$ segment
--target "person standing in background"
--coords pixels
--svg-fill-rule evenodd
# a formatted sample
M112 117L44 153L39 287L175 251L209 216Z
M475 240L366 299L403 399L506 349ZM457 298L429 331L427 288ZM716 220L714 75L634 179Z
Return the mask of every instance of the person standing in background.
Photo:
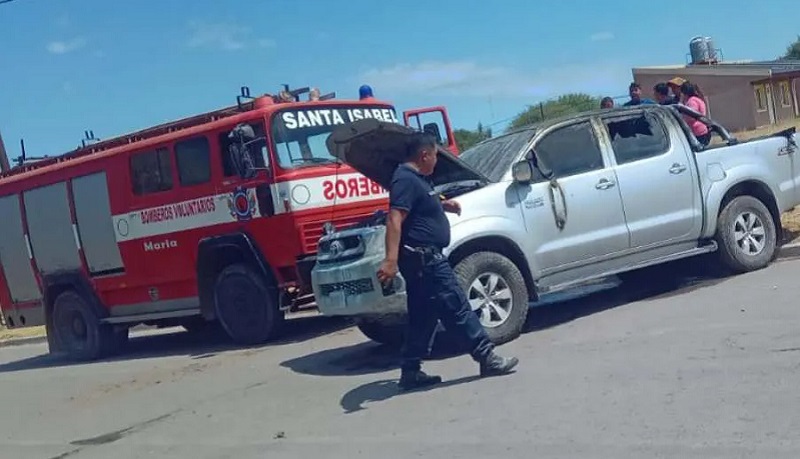
M683 104L704 116L707 116L707 106L705 101L698 92L695 85L686 80L680 87ZM698 141L705 146L710 143L711 134L709 128L705 124L698 120L687 115L683 115L684 119L691 129Z
M641 85L633 81L629 86L629 92L630 100L623 105L626 106L632 106L644 104L654 104L654 101L648 98L642 99L641 95L642 95Z

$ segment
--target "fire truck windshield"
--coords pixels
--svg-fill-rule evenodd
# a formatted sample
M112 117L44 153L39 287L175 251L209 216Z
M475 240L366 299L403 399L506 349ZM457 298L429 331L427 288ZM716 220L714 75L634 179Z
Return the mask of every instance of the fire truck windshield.
M291 169L322 164L335 164L338 160L330 154L325 143L329 134L339 125L348 124L354 121L365 118L374 118L384 121L399 123L395 109L388 105L361 105L348 107L339 105L327 107L316 105L312 107L286 109L277 113L272 120L271 131L274 150L280 167L284 169Z

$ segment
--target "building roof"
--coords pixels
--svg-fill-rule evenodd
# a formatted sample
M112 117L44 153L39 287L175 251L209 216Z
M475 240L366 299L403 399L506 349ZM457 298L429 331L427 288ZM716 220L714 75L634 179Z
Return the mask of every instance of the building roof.
M671 65L636 67L632 69L634 74L650 74L679 73L685 75L711 75L750 76L766 78L782 73L800 71L800 60L772 60L770 61L725 61L714 64L703 64Z

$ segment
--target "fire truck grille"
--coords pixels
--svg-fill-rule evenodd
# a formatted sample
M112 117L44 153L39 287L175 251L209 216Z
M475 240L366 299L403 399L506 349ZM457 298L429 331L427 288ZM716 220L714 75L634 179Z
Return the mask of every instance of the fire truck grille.
M318 243L323 234L323 225L327 220L319 221L308 222L301 225L302 240L304 252L309 254L317 252ZM363 214L337 218L331 222L337 227L335 228L340 229L345 226L356 223L370 216L373 212L367 212Z
M355 280L321 285L320 286L321 295L328 296L336 292L342 291L347 295L356 295L370 292L374 290L373 282L369 277Z

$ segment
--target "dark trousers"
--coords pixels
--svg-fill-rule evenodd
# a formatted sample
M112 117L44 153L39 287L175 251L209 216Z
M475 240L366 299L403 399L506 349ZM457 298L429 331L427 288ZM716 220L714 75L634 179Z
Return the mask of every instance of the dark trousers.
M406 281L408 324L403 356L402 370L420 370L422 358L428 353L430 340L437 324L437 319L441 320L448 331L461 338L470 351L470 355L478 362L483 361L492 351L494 346L488 337L476 314L472 311L462 288L458 283L454 272L444 256L440 253L422 256L402 248L398 268Z

